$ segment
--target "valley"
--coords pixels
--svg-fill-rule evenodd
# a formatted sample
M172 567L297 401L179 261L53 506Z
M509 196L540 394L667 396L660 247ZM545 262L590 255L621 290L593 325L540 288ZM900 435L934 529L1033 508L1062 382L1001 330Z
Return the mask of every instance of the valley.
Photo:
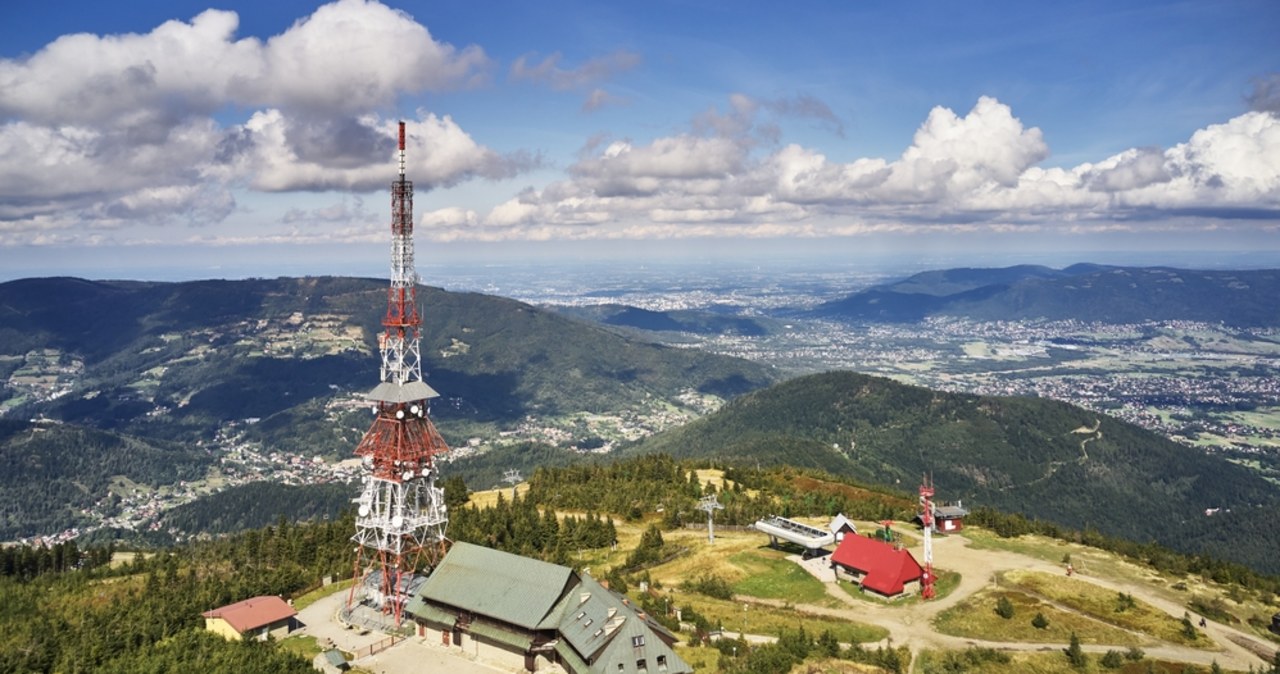
M1060 400L1152 431L1165 438L1231 460L1274 482L1280 479L1280 339L1275 328L1168 319L1124 323L1043 319L987 320L939 315L912 322L841 320L815 314L816 309L871 288L928 288L938 273L906 277L911 267L873 269L847 265L710 268L695 266L629 269L514 267L441 273L446 291L425 288L427 378L442 394L432 413L452 449L445 470L481 487L497 484L505 470L614 454L713 414L734 397L788 377L837 369L875 374L941 391ZM10 283L0 358L0 414L184 444L207 458L205 475L161 483L143 473L120 475L59 527L20 533L58 540L94 532L191 535L162 521L164 513L214 493L262 482L292 485L342 483L354 474L347 462L369 419L360 382L371 381L379 281L315 278L120 286L37 280ZM111 319L94 340L59 328L56 316L42 314L41 294L69 293ZM495 291L553 311L476 292ZM181 308L193 300L207 310L193 313ZM883 470L877 479L904 479L898 472ZM1226 502L1209 502L1204 511L1231 508ZM944 278L947 291L964 286Z

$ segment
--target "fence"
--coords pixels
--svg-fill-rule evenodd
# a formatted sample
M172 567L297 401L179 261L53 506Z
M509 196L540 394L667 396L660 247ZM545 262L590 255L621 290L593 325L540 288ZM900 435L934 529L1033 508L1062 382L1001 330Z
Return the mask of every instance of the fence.
M404 641L407 637L395 635L391 635L374 643L354 650L354 659L359 659L364 657L373 655L386 649L399 642Z

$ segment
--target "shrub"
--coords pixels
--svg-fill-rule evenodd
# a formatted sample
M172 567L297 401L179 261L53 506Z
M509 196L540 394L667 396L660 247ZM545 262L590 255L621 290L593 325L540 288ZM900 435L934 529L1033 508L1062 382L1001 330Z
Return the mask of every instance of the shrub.
M1037 613L1030 623L1037 629L1045 630L1049 625L1049 620L1040 612Z
M1100 663L1104 668L1111 669L1117 669L1123 666L1124 662L1124 656L1120 651L1114 650L1109 650L1100 658Z
M1001 617L1007 620L1012 618L1016 612L1012 602L1005 596L1000 596L996 605L995 612Z

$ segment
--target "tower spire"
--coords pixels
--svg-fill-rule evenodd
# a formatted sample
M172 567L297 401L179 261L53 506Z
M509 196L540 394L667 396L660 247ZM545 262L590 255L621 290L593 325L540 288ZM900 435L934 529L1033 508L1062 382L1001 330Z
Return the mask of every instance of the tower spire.
M424 382L421 369L420 346L421 321L416 296L418 278L414 267L412 202L414 185L405 176L405 123L399 122L398 179L391 184L391 269L386 311L379 340L381 360L380 381L366 397L373 403L374 422L354 451L362 458L365 474L357 503L356 532L352 539L357 544L353 587L348 599L348 611L357 604L357 588L368 587L370 601L399 624L407 598L408 577L442 550L448 518L442 489L437 486L436 457L449 449L429 418L428 401L439 395Z

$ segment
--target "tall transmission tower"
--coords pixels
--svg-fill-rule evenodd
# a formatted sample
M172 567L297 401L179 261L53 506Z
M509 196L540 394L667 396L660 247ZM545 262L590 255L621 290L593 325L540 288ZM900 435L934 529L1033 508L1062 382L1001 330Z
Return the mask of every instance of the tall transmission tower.
M380 383L365 397L374 403L374 421L354 452L363 459L365 474L357 502L356 532L352 539L357 545L354 575L357 579L348 598L348 610L353 606L357 588L377 579L375 603L399 625L407 597L407 580L424 561L431 563L442 555L448 518L442 489L437 486L436 457L449 449L429 418L427 401L440 395L422 380L420 342L421 321L416 296L418 277L414 267L413 238L413 183L405 178L405 123L399 122L399 177L391 186L391 273L382 333L379 340L381 356Z
M921 597L929 600L935 596L933 562L932 537L935 519L934 505L932 501L935 492L931 478L926 474L919 489L920 501L922 508L924 572L921 587Z
M698 505L699 510L703 510L707 513L708 527L709 543L714 543L713 515L715 510L721 510L725 507L718 503L716 494L711 494L701 498Z

